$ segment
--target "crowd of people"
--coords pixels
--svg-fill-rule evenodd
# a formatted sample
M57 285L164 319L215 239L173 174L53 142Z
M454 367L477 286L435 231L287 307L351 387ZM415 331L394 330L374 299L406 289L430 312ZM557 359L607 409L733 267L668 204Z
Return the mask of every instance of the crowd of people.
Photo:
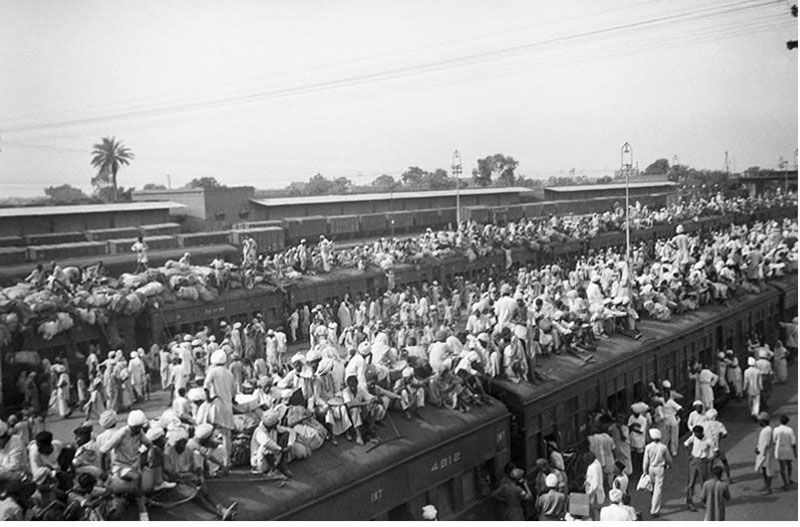
M678 225L674 237L635 247L630 260L614 249L589 255L570 265L520 266L489 270L477 278L393 288L379 294L343 298L328 305L296 305L282 327L268 327L261 316L175 336L167 343L129 352L90 350L80 371L73 372L65 358L42 362L43 369L20 376L18 388L25 394L24 411L0 423L0 479L7 494L3 509L7 517L21 514L20 506L39 514L54 500L72 505L76 515L96 510L95 500L107 495L135 497L142 519L147 518L146 495L187 481L201 489L196 500L223 520L234 516L236 504L220 504L205 490L207 477L224 477L233 466L247 465L253 473L278 481L292 478L291 462L311 456L327 441L336 446L343 438L359 445L378 440L377 427L393 411L413 421L430 406L463 412L487 403L486 377L503 377L513 382L538 381L544 374L536 368L538 356L566 352L589 356L597 341L617 332L638 339L640 318L663 319L761 289L768 279L797 271L797 223L787 220L732 226L706 237L684 233ZM631 415L598 417L590 437L585 478L590 516L601 519L635 519L630 503L631 482L646 474L640 485L653 491L651 514L659 514L664 474L679 453L678 426L682 411L681 398L666 381L652 388L651 399L634 404ZM686 503L691 507L696 483L722 513L729 490L719 471L728 467L719 439L726 434L713 409L715 388L747 399L751 413L763 423L772 383L786 381L788 349L779 342L772 347L755 337L747 352L722 351L715 365L697 364L691 374L696 386L696 409L686 418L693 435L683 444L692 463ZM503 226L466 224L459 231L426 232L413 240L381 242L357 254L367 260L381 254L397 262L420 252L441 258L458 246L475 250L474 258L493 243L529 244L538 237L569 236L622 220L618 213L581 218L572 216L540 222L525 220ZM504 506L506 519L566 517L567 471L556 443L531 475L510 464L493 494ZM785 460L788 433L771 431L770 441L758 442L766 488L770 488L772 456ZM756 200L711 201L667 211L683 218L713 210L747 210ZM44 428L48 414L68 417L77 410L85 419L70 438L55 438ZM169 407L152 420L137 408L157 385L170 394ZM787 328L787 347L796 351L796 319ZM348 258L328 245L329 267ZM746 358L749 368L742 374L737 360ZM641 212L642 222L661 217ZM121 427L116 415L127 414Z
M613 210L587 215L554 215L546 219L523 218L503 225L491 223L464 222L455 229L450 228L438 231L428 230L422 234L401 238L382 238L371 243L340 249L323 234L316 245L304 239L297 245L278 252L263 253L260 258L261 267L280 281L298 279L304 275L327 273L336 268L364 269L374 266L388 270L396 263L416 263L428 258L442 258L459 254L471 260L495 251L517 247L546 250L560 243L586 240L604 232L625 231L625 207L617 206ZM718 193L705 197L701 196L657 209L652 209L637 202L631 209L631 228L635 230L666 224L676 225L683 221L691 221L703 217L731 214L747 214L772 207L797 206L797 193L777 193L754 197L724 196ZM244 260L258 250L252 241L243 245Z

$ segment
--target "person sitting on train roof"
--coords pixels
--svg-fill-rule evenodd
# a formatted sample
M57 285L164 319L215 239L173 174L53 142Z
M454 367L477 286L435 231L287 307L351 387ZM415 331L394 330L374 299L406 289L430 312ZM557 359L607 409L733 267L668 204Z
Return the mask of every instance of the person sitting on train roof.
M347 433L347 439L352 441L355 434L356 444L363 445L364 441L362 432L362 428L365 423L370 424L372 417L372 406L376 404L375 397L366 390L359 382L358 378L354 375L350 375L346 377L346 387L342 393L342 399L344 404L347 409L351 424L351 428Z
M41 289L45 284L47 277L47 275L41 263L37 263L35 268L23 281L34 285L37 289Z
M365 437L370 438L377 438L377 434L375 428L376 424L382 422L390 406L394 402L399 402L400 396L389 390L389 374L388 370L375 368L375 365L370 364L366 372L367 387L367 392L373 396L373 403L369 408L369 418L365 425Z
M186 481L198 485L200 489L195 499L199 502L200 505L217 514L221 520L233 519L237 505L236 501L227 507L217 504L210 495L204 478L202 461L197 457L193 451L187 448L189 436L185 429L178 427L167 430L167 444L164 454L164 461L163 470L165 479L174 482Z
M145 434L144 427L147 423L147 418L142 410L132 410L127 417L127 425L114 432L114 434L108 441L101 445L99 451L103 460L103 467L110 466L110 487L114 492L129 495L135 498L139 512L140 521L148 521L148 515L144 496L141 491L141 474L140 455L142 447L149 447L151 443Z

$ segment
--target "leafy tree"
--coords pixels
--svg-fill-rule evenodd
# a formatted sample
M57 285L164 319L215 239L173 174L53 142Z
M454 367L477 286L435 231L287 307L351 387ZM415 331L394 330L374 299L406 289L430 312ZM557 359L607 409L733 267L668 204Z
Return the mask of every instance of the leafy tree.
M310 195L341 194L350 192L353 186L352 182L347 178L341 177L331 180L324 177L321 173L316 173L303 188L303 195Z
M133 152L125 146L121 141L117 141L115 137L103 137L100 143L94 144L91 154L92 154L91 165L98 170L97 175L91 179L93 186L97 187L98 191L105 186L111 185L113 189L113 201L118 201L118 189L117 176L119 169L122 165L129 165L130 161L134 158Z
M661 158L656 160L647 167L644 172L647 175L658 175L667 174L670 167L668 159Z
M440 168L432 172L427 173L423 179L422 185L424 189L437 190L441 190L452 189L456 187L456 182L455 178L451 178L446 170Z
M387 189L394 188L398 183L393 177L389 175L384 174L372 181L371 185L375 187L385 188Z
M212 189L227 188L227 186L223 185L217 181L215 177L202 177L193 179L182 188L187 189L199 188L206 189Z
M164 185L151 183L146 183L142 188L142 190L165 190L168 188Z
M426 172L417 166L413 166L401 174L400 178L404 186L412 188L418 188L420 187L425 176Z
M64 184L55 188L53 186L46 188L44 192L52 203L63 204L70 204L86 202L90 199L81 189L74 187L68 184Z
M313 176L305 186L305 195L320 195L329 193L331 182L321 174L319 173Z
M514 184L515 178L514 172L519 163L510 156L505 156L498 153L478 160L478 167L472 171L473 180L478 186L487 187L492 183L493 179L497 181L499 185L506 186Z

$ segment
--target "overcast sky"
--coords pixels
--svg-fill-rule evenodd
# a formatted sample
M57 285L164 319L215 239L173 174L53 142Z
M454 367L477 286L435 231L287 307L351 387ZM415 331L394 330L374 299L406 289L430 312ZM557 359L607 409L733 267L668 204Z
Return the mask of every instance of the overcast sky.
M40 196L45 186L67 183L89 190L93 171L89 164L91 145L104 136L115 136L132 149L137 159L118 176L122 185L139 187L149 182L180 186L195 177L212 176L226 184L274 188L305 180L316 173L366 182L384 173L397 176L412 164L430 170L449 167L453 150L460 149L467 174L484 155L501 152L520 161L518 173L534 177L564 174L571 168L592 177L607 174L618 166L620 145L628 140L641 169L660 156L699 168L723 169L725 150L730 152L731 168L774 167L781 156L794 166L798 109L797 51L787 51L785 42L797 36L787 0L592 0L568 1L516 0L158 1L0 0L0 190L4 196Z

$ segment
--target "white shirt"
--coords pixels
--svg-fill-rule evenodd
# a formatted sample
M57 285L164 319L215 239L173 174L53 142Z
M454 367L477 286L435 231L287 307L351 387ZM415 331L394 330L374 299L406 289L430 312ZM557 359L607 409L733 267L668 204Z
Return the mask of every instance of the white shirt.
M636 517L632 515L630 509L627 508L619 504L611 504L602 508L600 512L600 521L635 521Z
M587 468L585 486L586 494L589 495L590 502L597 505L602 504L605 500L605 494L603 486L603 472L602 465L596 458Z

